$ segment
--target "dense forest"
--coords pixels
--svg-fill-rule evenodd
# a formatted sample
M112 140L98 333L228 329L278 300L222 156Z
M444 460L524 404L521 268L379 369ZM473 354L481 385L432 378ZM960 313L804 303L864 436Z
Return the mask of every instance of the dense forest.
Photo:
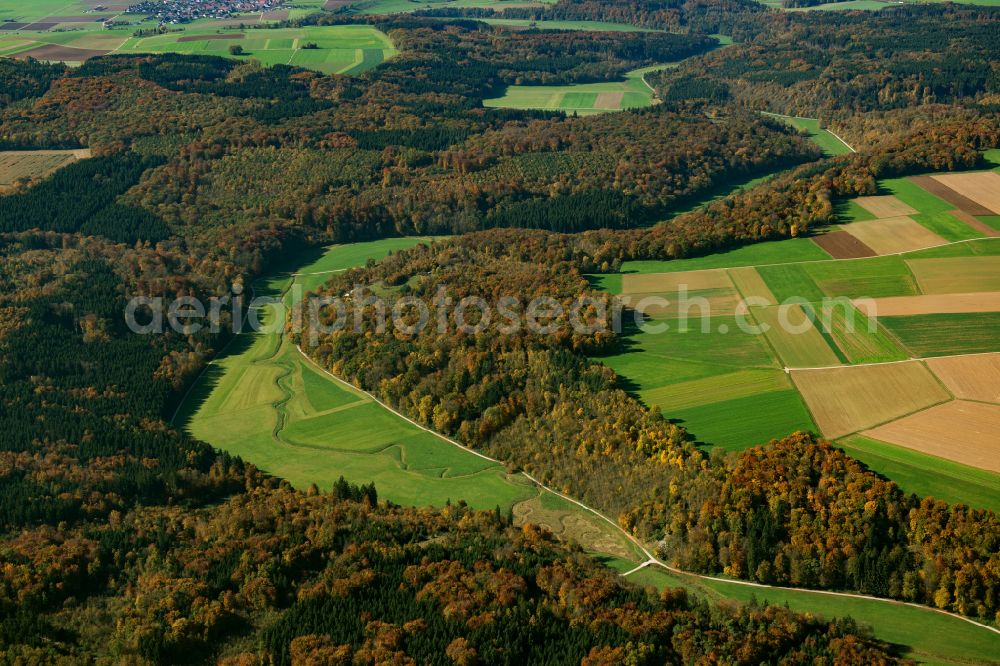
M508 17L619 21L682 33L579 33L501 30L473 20L485 10L434 10L435 17L371 18L400 48L400 56L356 79L199 55L103 56L77 68L0 60L0 143L5 149L90 147L95 155L0 200L0 662L28 663L108 658L127 663L315 664L320 663L894 663L892 650L849 621L828 623L772 607L711 607L674 589L659 595L633 587L543 530L458 504L433 510L391 507L372 486L296 489L170 427L166 422L193 379L226 338L208 333L136 337L121 317L129 296L224 295L305 246L406 234L469 234L411 250L336 278L323 289L337 294L359 281L396 296L431 294L447 284L455 296L550 295L569 303L590 291L583 273L615 270L623 260L682 258L761 240L799 236L832 221L837 198L874 193L876 178L979 165L982 150L1000 145L995 107L995 10L908 6L886 21L834 14L800 18L736 0L563 0L545 9L507 8ZM682 428L627 395L612 371L587 359L619 345L615 334L438 335L431 330L412 337L373 333L321 336L313 358L408 414L615 516L623 528L661 546L664 558L688 569L794 586L858 590L997 621L1000 610L1000 526L994 514L907 495L826 443L802 434L728 456L701 452ZM555 112L486 110L481 102L512 84L562 84L612 79L642 65L692 58L657 81L663 103L642 111L578 118ZM765 108L784 113L817 108L861 140L863 153L829 160L795 131L754 112ZM764 183L686 214L673 214L726 183L782 170ZM321 15L305 23L360 21L355 16ZM720 30L744 44L716 50Z

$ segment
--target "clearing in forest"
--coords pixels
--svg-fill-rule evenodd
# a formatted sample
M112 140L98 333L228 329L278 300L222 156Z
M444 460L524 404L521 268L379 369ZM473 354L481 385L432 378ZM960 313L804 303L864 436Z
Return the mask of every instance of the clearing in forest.
M10 188L20 182L25 182L46 177L58 169L76 160L89 158L91 154L89 149L72 150L5 151L0 152L0 191Z

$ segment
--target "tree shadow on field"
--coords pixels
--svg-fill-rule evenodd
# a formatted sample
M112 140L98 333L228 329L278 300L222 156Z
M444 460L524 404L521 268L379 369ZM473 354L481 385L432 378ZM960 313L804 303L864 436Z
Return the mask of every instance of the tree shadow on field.
M247 352L254 342L254 334L248 330L241 334L232 336L218 355L211 359L210 363L197 378L186 394L175 404L177 411L171 423L176 429L187 430L191 424L195 416L202 408L224 377L226 369L218 363L228 358L239 356Z

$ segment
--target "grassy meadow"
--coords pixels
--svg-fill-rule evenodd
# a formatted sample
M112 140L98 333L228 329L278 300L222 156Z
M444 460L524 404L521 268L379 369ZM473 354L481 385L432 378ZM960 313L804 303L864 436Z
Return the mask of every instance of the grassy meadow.
M794 611L827 618L851 617L861 624L871 626L875 637L899 647L904 657L926 664L938 665L995 663L995 655L1000 654L1000 635L962 620L927 609L886 601L842 597L818 592L766 588L723 581L698 579L687 575L675 574L658 567L647 567L628 576L632 582L657 589L683 587L691 592L714 601L731 600L741 603L764 603L786 606Z
M852 152L851 148L827 129L821 128L819 119L783 115L770 113L764 113L767 115L779 119L783 122L807 134L808 138L818 145L826 156L834 156L846 154Z

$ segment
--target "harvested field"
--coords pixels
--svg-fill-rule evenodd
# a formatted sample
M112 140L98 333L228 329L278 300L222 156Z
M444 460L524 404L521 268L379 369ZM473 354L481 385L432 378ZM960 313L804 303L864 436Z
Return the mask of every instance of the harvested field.
M983 292L979 293L943 294L893 297L859 300L854 303L864 314L871 316L894 316L917 315L940 313L965 313L1000 312L1000 292Z
M1000 473L1000 439L995 434L1000 431L1000 406L966 401L952 401L862 433L867 436L935 456L993 472Z
M699 320L703 317L734 315L741 300L738 293L732 289L690 290L682 300L676 292L669 292L662 294L643 294L623 295L622 300L626 306L639 311L649 317L658 319L683 315L691 320Z
M993 212L972 200L957 192L944 183L931 176L916 176L909 179L928 192L961 210L973 215L991 215Z
M273 11L263 12L261 16L262 20L269 21L269 20L278 21L288 20L291 11L287 10L277 10Z
M777 305L777 299L754 267L742 267L728 270L729 276L732 281L744 299L756 299L758 304Z
M880 255L892 254L945 244L946 240L930 231L909 217L902 216L869 221L857 222L844 226L846 231Z
M812 241L836 259L846 259L877 256L876 252L857 238L846 231L839 231L813 237Z
M866 365L818 370L791 371L792 380L802 395L823 435L832 439L864 430L945 401L951 397L922 363L913 361L880 365Z
M786 305L777 307L751 309L753 316L762 327L768 327L764 335L774 348L786 367L818 367L839 365L841 360L812 321L812 317L800 305Z
M929 359L925 363L955 396L960 399L997 403L1000 404L1000 353Z
M676 293L682 286L689 291L707 289L719 289L734 288L726 271L721 269L692 271L677 273L626 274L622 276L622 294L658 293Z
M912 259L905 260L913 274L921 291L925 294L954 294L980 292L1000 291L1000 261L995 256Z
M40 178L45 176L75 159L82 159L90 157L90 150L44 150L40 151L12 151L0 152L0 191L13 185L22 179Z
M986 215L993 214L1000 214L1000 173L993 171L944 174L933 176L935 180L943 184L960 195L969 199L989 211ZM975 215L976 213L968 211Z
M29 50L20 52L12 57L19 59L32 57L38 60L47 61L76 62L81 62L110 53L111 49L82 49L52 44L46 44Z
M625 93L623 92L604 92L597 95L594 105L594 108L599 109L612 109L614 110L621 109Z
M892 195L887 196L869 196L857 198L853 201L868 211L878 219L888 218L912 215L920 212Z
M973 229L989 237L996 237L1000 236L1000 232L974 216L967 213L961 210L948 211L950 215L966 224Z
M230 33L228 34L196 35L183 36L176 39L178 43L201 41L232 40L237 39L243 39L246 35L243 33Z

